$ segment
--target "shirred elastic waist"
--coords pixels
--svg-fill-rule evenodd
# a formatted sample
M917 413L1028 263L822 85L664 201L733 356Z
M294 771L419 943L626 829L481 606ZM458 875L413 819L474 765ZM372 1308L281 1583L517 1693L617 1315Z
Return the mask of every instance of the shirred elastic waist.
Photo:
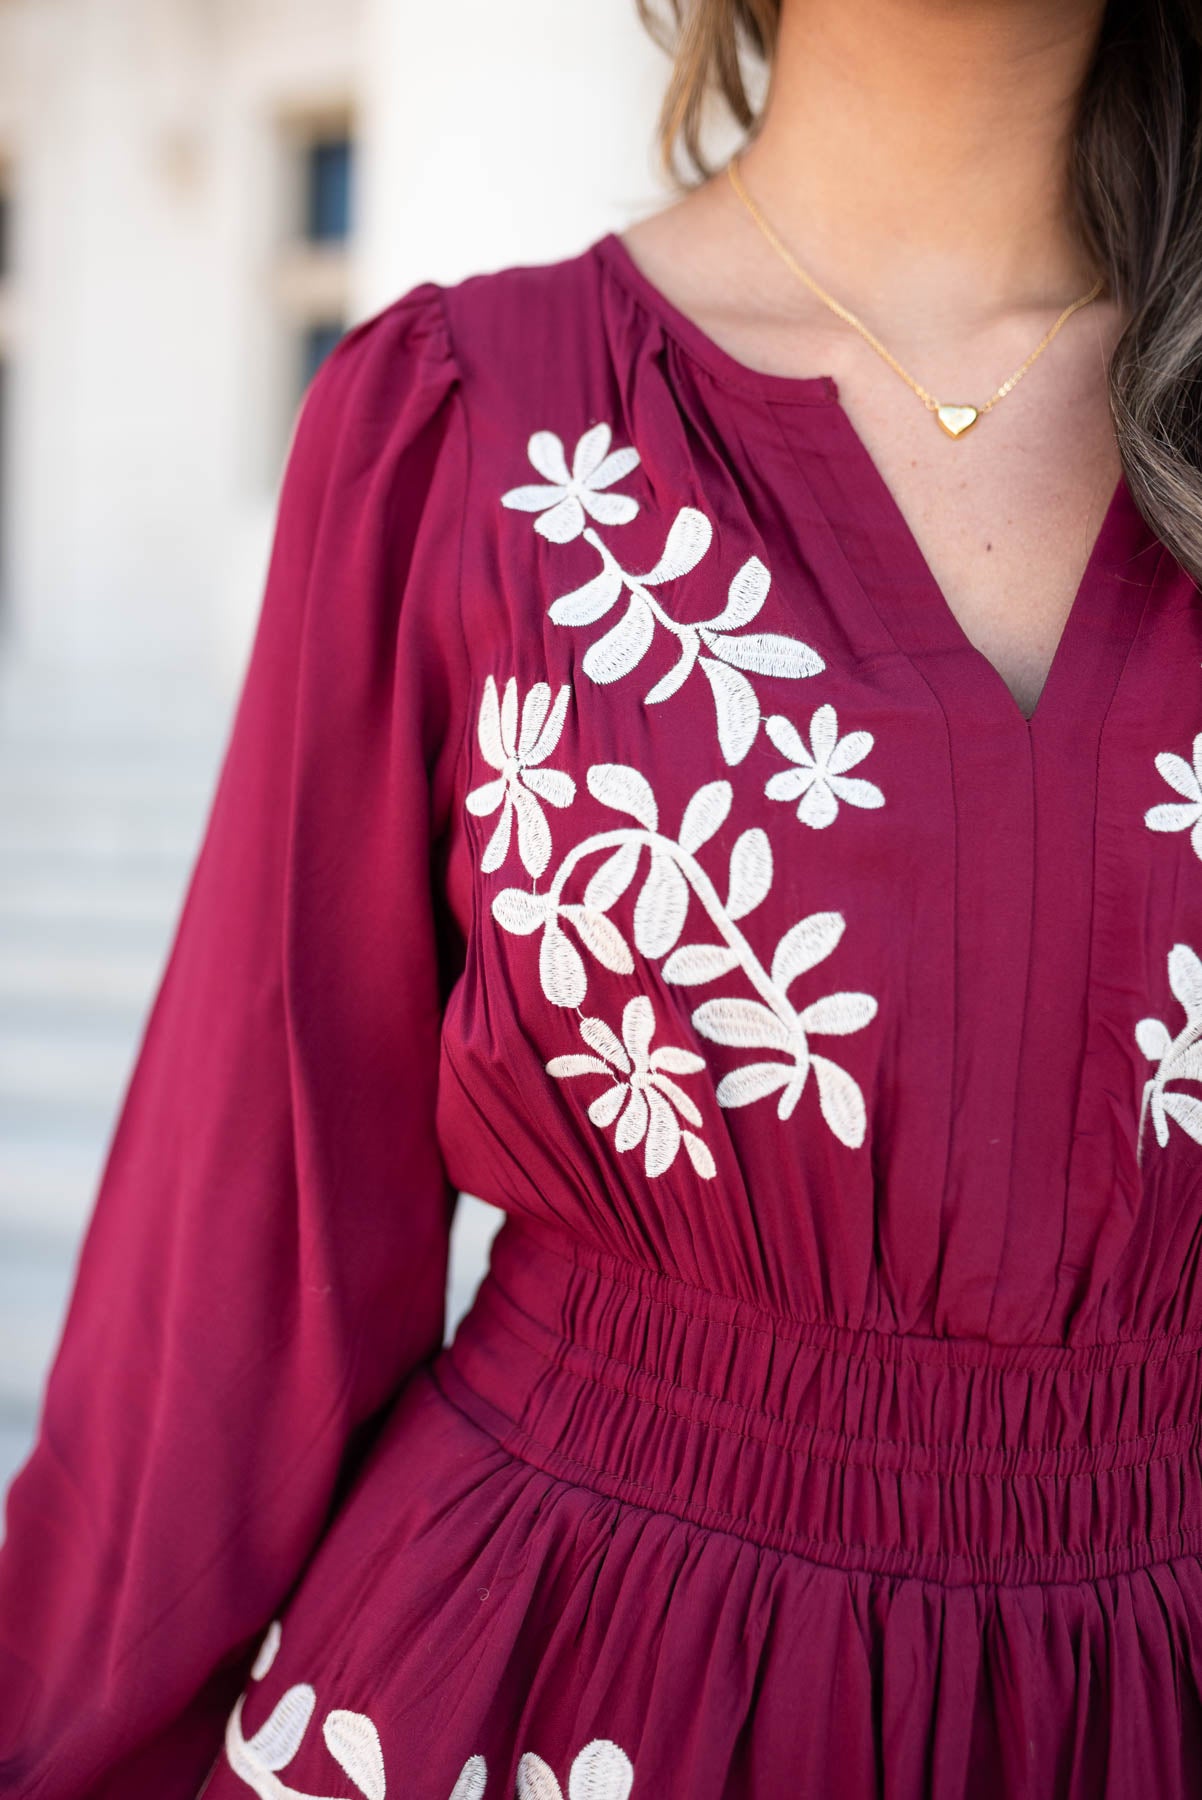
M493 1240L490 1266L452 1341L436 1357L432 1370L447 1396L514 1454L549 1473L622 1500L833 1566L919 1576L951 1584L1071 1581L1103 1577L1195 1551L1202 1543L1202 1331L1075 1346L1009 1344L888 1332L778 1317L751 1304L707 1291L510 1217Z

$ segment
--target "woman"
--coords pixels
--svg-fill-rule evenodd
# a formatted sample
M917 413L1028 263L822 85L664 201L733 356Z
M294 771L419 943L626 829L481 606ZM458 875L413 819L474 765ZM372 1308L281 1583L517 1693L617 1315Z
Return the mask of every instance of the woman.
M1199 510L1201 9L1186 0L700 0L684 6L665 136L694 144L702 92L718 80L749 130L745 152L658 213L554 263L417 286L349 333L315 380L295 430L255 648L199 860L116 1131L32 1456L12 1487L1 1573L4 1794L30 1800L352 1795L553 1800L1196 1795L1202 1787L1198 1249L1202 1227L1202 517ZM489 1272L451 1346L441 1346L448 1221L459 1188L505 1209ZM733 55L738 28L771 66L767 100L753 118Z

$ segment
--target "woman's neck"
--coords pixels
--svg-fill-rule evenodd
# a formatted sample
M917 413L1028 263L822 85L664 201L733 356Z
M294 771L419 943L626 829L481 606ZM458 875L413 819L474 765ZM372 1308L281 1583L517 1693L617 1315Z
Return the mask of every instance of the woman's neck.
M941 313L960 330L999 312L1066 301L1088 285L1094 272L1074 233L1066 173L1076 100L1100 30L1103 0L785 0L771 83L759 129L741 162L749 187L795 254L848 304L878 312L886 294L893 317L922 309L928 326L938 331Z

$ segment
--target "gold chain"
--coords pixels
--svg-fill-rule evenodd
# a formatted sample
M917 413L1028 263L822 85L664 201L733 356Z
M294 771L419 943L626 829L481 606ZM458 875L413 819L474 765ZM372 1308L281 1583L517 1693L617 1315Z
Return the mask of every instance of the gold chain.
M1097 298L1104 288L1104 280L1100 275L1089 291L1067 306L1024 362L979 406L942 403L911 376L891 353L859 318L827 292L797 261L782 242L747 191L737 167L739 156L728 160L727 169L731 185L768 241L791 269L822 302L857 331L873 349L908 385L949 436L958 438L1009 393L1051 342L1072 314Z

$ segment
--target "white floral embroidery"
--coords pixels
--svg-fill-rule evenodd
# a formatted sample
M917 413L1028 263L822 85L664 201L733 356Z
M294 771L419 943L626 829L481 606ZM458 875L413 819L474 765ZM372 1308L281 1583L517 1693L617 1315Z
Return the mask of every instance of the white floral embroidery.
M224 1746L232 1772L264 1800L322 1800L285 1784L278 1775L297 1755L316 1706L315 1690L308 1684L296 1684L284 1693L264 1725L247 1741L240 1726L246 1694L239 1695L227 1723ZM365 1800L386 1800L386 1777L378 1730L366 1714L334 1709L323 1720L323 1739L332 1757ZM628 1800L635 1771L628 1757L612 1739L592 1739L575 1757L569 1775L568 1800ZM515 1790L519 1800L564 1800L551 1768L535 1752L526 1751L519 1760ZM487 1784L487 1759L476 1753L466 1760L448 1800L483 1800ZM279 1620L272 1622L250 1672L253 1680L266 1676L279 1649L281 1632Z
M1165 1087L1170 1080L1202 1082L1202 980L1202 961L1188 945L1177 943L1168 954L1168 979L1173 994L1186 1012L1186 1022L1174 1038L1161 1020L1149 1017L1141 1019L1135 1027L1135 1038L1144 1055L1158 1064L1155 1074L1145 1083L1141 1105L1137 1149L1141 1154L1145 1118L1150 1109L1158 1144L1163 1148L1169 1137L1168 1118L1174 1118L1190 1137L1202 1144L1202 1100Z
M503 506L543 512L535 527L554 542L568 542L582 535L601 556L601 571L582 586L552 601L548 614L557 625L584 626L603 618L627 591L630 600L620 619L590 646L581 662L586 674L599 684L617 681L637 667L652 644L657 625L676 638L680 651L674 664L644 695L645 704L656 704L676 693L696 667L704 673L713 694L720 746L729 765L742 761L757 733L761 716L756 692L746 673L792 678L814 674L826 667L821 655L801 640L775 633L747 633L744 629L760 612L770 585L769 571L758 557L750 557L732 578L723 609L700 621L678 621L652 591L693 571L708 549L714 536L711 521L695 507L682 506L670 528L663 553L652 568L641 574L626 570L594 530L583 523L586 509L602 525L625 522L637 512L637 503L627 497L596 493L640 461L637 450L618 450L605 457L612 429L602 422L580 439L569 475L560 438L551 431L539 431L529 440L528 455L551 485L513 488L501 496Z
M532 435L527 445L529 460L548 485L520 486L501 495L502 504L509 508L539 513L534 528L551 542L562 543L578 538L584 526L586 512L604 525L625 524L637 514L639 503L630 496L603 492L639 464L639 453L631 446L609 452L611 426L602 421L588 430L577 442L569 472L562 440L556 433L544 429Z
M636 820L578 841L558 865L543 895L508 887L494 897L491 911L503 929L522 936L541 931L539 971L543 992L554 1005L579 1008L589 985L585 960L565 927L571 925L584 949L612 973L631 973L635 961L624 934L607 914L632 883L646 850L648 867L633 909L632 933L635 949L648 958L664 957L663 978L679 985L702 985L739 970L758 999L726 997L701 1004L692 1015L694 1029L723 1046L769 1048L785 1060L756 1061L723 1077L716 1092L720 1105L739 1106L781 1090L777 1116L789 1118L813 1067L822 1115L835 1136L850 1147L859 1147L866 1133L865 1105L858 1085L846 1071L809 1049L808 1033L848 1034L871 1022L878 1003L867 993L836 992L796 1009L788 997L790 985L831 953L845 930L842 914L822 911L802 919L784 933L766 970L737 922L760 905L772 885L773 863L767 835L757 826L740 833L731 851L726 900L722 899L696 854L724 823L734 798L729 781L714 781L695 791L685 809L677 839L660 830L658 805L648 779L628 764L593 764L585 780L595 800ZM695 897L722 941L678 944ZM566 900L567 882L583 858L607 851L577 903Z
M596 1055L569 1054L552 1058L545 1067L558 1080L592 1073L606 1076L610 1084L588 1106L589 1119L601 1130L617 1121L614 1144L622 1153L645 1143L645 1167L648 1177L657 1177L672 1166L682 1142L697 1174L707 1180L716 1174L712 1155L702 1139L680 1125L677 1114L700 1129L703 1117L691 1097L670 1077L704 1070L703 1057L672 1045L650 1050L656 1024L652 1002L643 994L629 999L623 1011L621 1040L602 1018L581 1017L580 1034Z
M1155 767L1173 789L1184 797L1184 803L1165 802L1152 806L1144 815L1145 824L1151 829L1164 832L1189 829L1191 847L1195 855L1202 859L1202 732L1193 738L1192 764L1173 752L1165 751L1155 756Z
M510 676L500 702L494 677L490 674L486 680L477 723L481 755L498 776L469 792L465 804L474 815L487 815L501 807L501 816L483 854L480 867L488 873L500 866L508 854L513 816L517 814L519 855L528 872L537 878L547 866L552 852L551 833L539 800L561 808L570 804L575 794L575 781L567 773L540 767L556 747L563 728L569 694L568 684L561 686L552 705L550 685L540 681L530 689L522 706L520 729L517 721L517 680Z
M859 763L872 748L873 734L859 729L839 738L836 709L828 703L819 706L810 719L810 748L805 745L792 721L781 715L771 715L765 722L765 729L778 750L797 767L779 772L768 780L764 793L771 799L789 801L800 798L796 814L802 822L817 829L830 825L837 816L839 800L868 809L884 805L884 793L871 781L847 776L846 771Z
M692 622L677 620L652 591L693 571L708 549L714 533L710 521L695 508L682 507L669 531L663 552L652 568L640 574L626 570L592 528L582 534L601 556L602 570L583 586L553 600L548 612L553 622L571 627L594 623L612 609L625 591L630 599L620 619L589 647L582 660L583 671L600 685L613 682L634 671L651 646L657 624L677 639L680 651L674 664L644 695L644 704L660 704L679 690L697 666L709 681L715 706L718 739L727 763L739 763L754 741L761 715L754 687L743 671L792 679L812 675L826 667L819 653L800 640L774 633L746 633L743 628L757 618L769 591L770 574L759 558L752 555L732 577L724 607L710 618Z
M620 1747L609 1739L594 1739L577 1754L569 1771L568 1800L628 1800L634 1781L634 1766ZM517 1800L563 1800L563 1794L555 1775L546 1763L532 1752L525 1752L519 1760L516 1782Z

